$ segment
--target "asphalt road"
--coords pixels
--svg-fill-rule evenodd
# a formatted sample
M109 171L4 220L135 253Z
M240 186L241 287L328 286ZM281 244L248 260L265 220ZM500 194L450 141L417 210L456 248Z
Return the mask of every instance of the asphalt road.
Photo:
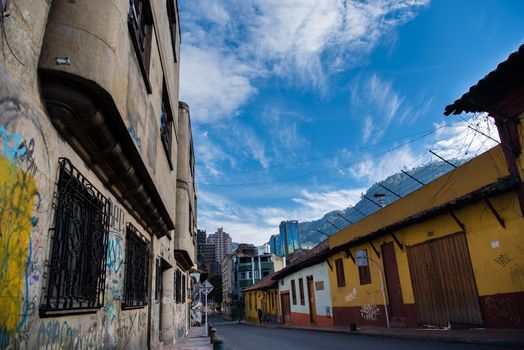
M516 349L511 347L469 344L448 343L403 339L386 338L346 334L275 328L268 328L236 323L215 318L210 318L209 322L217 329L219 338L224 339L224 350L258 350L323 349L336 350L340 349L351 350L384 349L388 350L431 349L439 350L444 349L456 350L460 349L473 350L495 350Z

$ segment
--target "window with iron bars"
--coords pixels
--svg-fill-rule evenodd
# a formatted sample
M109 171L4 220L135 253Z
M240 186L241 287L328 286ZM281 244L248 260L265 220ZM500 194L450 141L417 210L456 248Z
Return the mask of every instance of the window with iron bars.
M181 303L182 299L182 282L181 273L178 269L175 273L175 302L177 303Z
M151 86L149 80L149 68L151 52L151 46L153 26L153 20L149 0L130 0L129 4L128 23L132 43L135 50L140 68L146 87L148 93L152 92Z
M123 309L143 307L147 305L148 292L149 264L149 243L137 229L129 222L126 229L126 247L125 262L124 291L122 307Z
M51 230L51 254L47 269L47 288L44 288L40 312L42 316L50 315L58 313L93 312L104 305L106 255L108 239L110 210L110 201L97 190L71 163L67 158L60 158L55 209L55 225Z
M169 102L169 98L166 85L164 80L163 86L162 99L161 105L160 126L160 131L162 143L167 157L170 168L173 170L172 158L172 138L173 120L173 116Z
M159 259L156 259L156 266L155 289L155 300L159 301L161 296L162 290L162 271L161 264Z

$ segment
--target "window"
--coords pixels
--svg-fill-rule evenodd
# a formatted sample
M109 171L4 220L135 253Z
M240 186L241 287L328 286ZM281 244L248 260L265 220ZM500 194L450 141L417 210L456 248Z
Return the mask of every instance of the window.
M186 278L185 274L183 275L182 276L182 302L185 303L186 301Z
M177 31L176 12L174 2L176 0L167 0L167 11L168 17L171 36L172 46L175 63L177 61L176 45Z
M182 297L182 285L181 287L182 282L181 273L178 269L175 273L175 302L177 303L181 303Z
M156 259L156 272L155 283L156 281L155 288L155 300L159 300L161 296L162 282L162 271L160 261L159 259Z
M241 281L242 280L245 280L246 279L246 275L243 271L240 276Z
M358 267L359 271L359 276L361 286L362 285L371 283L371 276L370 272L369 265L365 266L360 266ZM367 250L365 249L364 249L366 257L367 255Z
M292 299L293 305L296 305L297 303L297 298L296 291L295 280L291 280Z
M173 120L173 116L170 103L166 85L164 80L163 84L162 95L161 109L160 122L160 133L162 142L168 161L171 170L173 170L172 157L172 138ZM191 233L191 227L190 230Z
M141 72L145 83L147 92L151 93L152 91L148 76L150 59L152 33L153 29L152 13L151 12L149 0L130 0L128 18L128 25L133 46L136 53Z
M303 278L299 278L299 287L300 299L300 303L301 305L305 305L304 288L303 282Z
M345 276L344 272L343 259L341 258L335 260L336 268L337 282L337 286L340 287L345 287Z
M55 312L94 309L102 307L104 303L106 255L109 224L110 202L65 158L59 158L59 177L57 185L57 200L55 208L55 225L53 229L51 251L48 273L47 289L44 290L41 308L42 314L51 314Z
M125 274L124 279L124 299L122 305L123 308L130 308L143 307L147 305L148 292L149 250L149 244L138 230L130 223L128 222L126 232Z

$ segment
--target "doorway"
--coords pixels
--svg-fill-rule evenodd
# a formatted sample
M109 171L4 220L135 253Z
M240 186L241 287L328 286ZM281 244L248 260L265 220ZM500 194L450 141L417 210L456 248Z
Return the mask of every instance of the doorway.
M316 304L315 299L314 288L314 284L313 277L311 276L307 276L307 288L308 294L309 308L310 322L312 323L316 323L317 321Z
M404 326L405 318L405 311L400 280L395 252L394 242L390 242L382 245L381 250L382 250L384 269L387 291L390 307L390 313L393 326L394 325L400 323L399 326Z
M289 291L281 293L282 316L282 324L290 324L291 322L291 311L290 298Z
M474 326L479 326L483 324L477 289L469 253L465 234L463 232L425 242L408 248L407 253L409 266L415 299L415 305L419 324L446 326L450 324Z

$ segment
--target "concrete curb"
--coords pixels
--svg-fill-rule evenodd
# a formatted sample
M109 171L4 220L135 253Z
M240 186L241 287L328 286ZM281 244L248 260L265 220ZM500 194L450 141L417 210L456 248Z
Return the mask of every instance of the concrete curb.
M493 345L506 346L520 348L524 348L524 341L516 341L504 339L496 339L492 338L486 339L470 337L466 337L448 336L444 337L440 336L422 335L394 334L378 333L368 333L360 331L351 332L351 331L342 329L324 328L306 328L289 326L275 325L264 325L242 322L241 325L279 329L291 329L295 330L345 334L355 336L363 336L412 340L419 340L431 342L450 343L457 343L483 345Z

